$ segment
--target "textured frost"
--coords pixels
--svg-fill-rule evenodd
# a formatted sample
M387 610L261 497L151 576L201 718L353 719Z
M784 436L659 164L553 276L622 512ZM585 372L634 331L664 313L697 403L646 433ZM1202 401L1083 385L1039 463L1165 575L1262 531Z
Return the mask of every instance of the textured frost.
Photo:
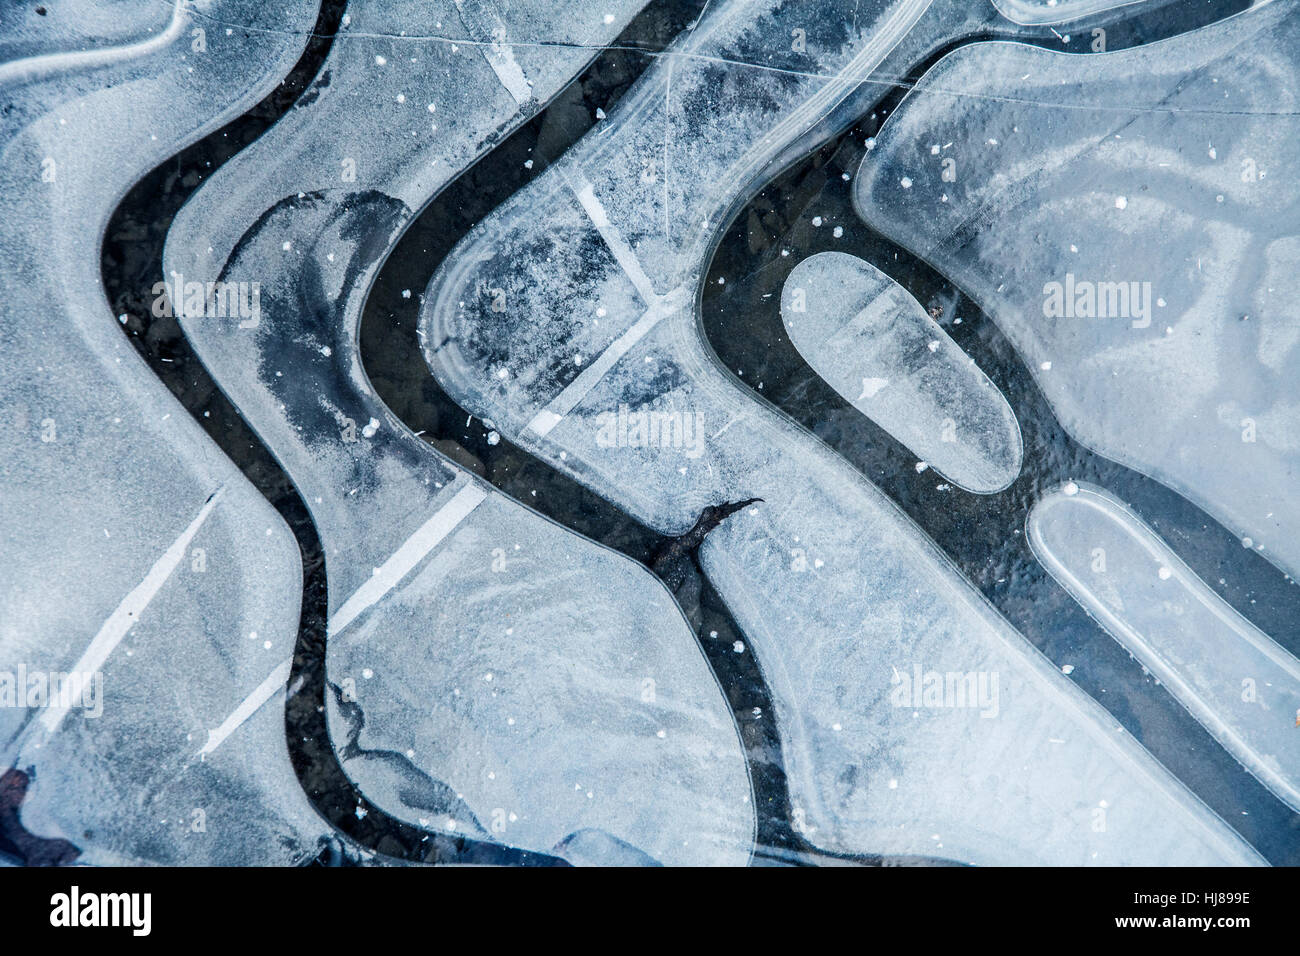
M96 719L74 710L0 708L0 757L35 774L21 813L25 827L44 837L63 836L82 848L84 862L251 864L288 863L312 854L325 826L311 810L294 776L285 745L282 695L288 672L275 669L296 641L301 580L298 551L287 527L141 361L106 307L100 282L100 235L121 194L157 162L258 99L293 65L315 18L315 4L224 0L200 5L208 14L258 28L234 39L210 34L208 54L195 56L186 37L157 52L102 53L105 66L91 70L49 65L49 80L8 78L9 109L0 128L0 309L0 400L13 425L0 438L0 672L101 672L103 713ZM210 735L246 702L269 700L213 747Z
M1006 400L975 363L902 287L868 263L847 253L825 252L805 260L792 271L783 288L780 313L791 342L807 362L838 393L959 487L980 493L993 493L1009 485L1020 472L1022 445L1018 423Z
M1168 687L1173 695L1251 772L1291 807L1300 810L1300 764L1295 745L1295 729L1300 718L1300 661L1239 615L1190 570L1152 530L1107 492L1076 484L1050 494L1035 505L1027 525L1032 546L1048 570L1107 631Z
M1176 488L1294 574L1300 570L1300 513L1291 500L1300 462L1300 333L1294 306L1300 291L1300 236L1296 235L1297 179L1287 173L1299 135L1300 17L1293 4L1274 4L1181 37L1126 52L1080 57L997 42L959 48L930 70L885 124L857 179L855 200L866 222L927 259L973 295L1018 347L1065 427L1085 444ZM937 139L957 162L956 182L943 182L941 164L928 150Z
M926 6L922 3L717 4L699 25L639 81L603 124L532 184L490 215L457 248L429 285L422 314L429 363L447 391L528 449L666 533L685 530L704 506L759 497L712 532L701 547L701 562L747 634L736 652L754 652L770 684L782 738L795 820L809 841L838 851L936 855L978 863L1242 863L1258 857L984 603L903 515L842 460L788 420L752 400L718 369L701 338L693 305L707 250L725 210L767 161L794 142L879 63ZM818 24L858 24L808 41L806 53L781 57L793 29ZM962 702L944 691L949 673L974 681ZM759 50L772 70L746 67Z
M358 8L337 40L315 86L286 118L216 174L181 212L169 236L164 264L173 280L260 283L257 320L186 313L182 326L207 366L292 476L312 512L326 557L330 615L327 655L331 732L345 770L377 807L415 824L563 855L575 862L745 863L755 827L747 772L732 716L693 635L668 592L643 568L538 516L471 476L416 438L383 406L362 371L356 335L364 299L382 258L423 203L570 78L637 10L635 2L526 8L466 2L391 4ZM400 30L419 36L478 38L479 42L413 41L390 36Z

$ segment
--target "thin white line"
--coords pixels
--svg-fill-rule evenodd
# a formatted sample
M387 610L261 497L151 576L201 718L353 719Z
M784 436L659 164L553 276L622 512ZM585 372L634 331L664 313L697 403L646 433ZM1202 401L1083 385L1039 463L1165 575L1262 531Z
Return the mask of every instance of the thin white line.
M673 309L668 302L660 300L643 314L640 319L613 342L608 348L568 385L549 402L547 406L536 414L526 427L539 436L544 436L557 425L573 408L632 348Z
M330 619L327 628L327 636L332 637L341 632L363 612L386 594L408 573L447 535L487 497L487 492L477 484L470 483L462 488L419 528L344 602Z
M516 60L510 47L500 42L494 41L485 50L485 57L501 83L519 106L524 106L533 99L531 84Z
M484 57L502 85L520 107L533 101L532 86L514 55L510 45L505 42L506 28L496 11L484 4L476 4L473 13L467 20L465 0L454 0L466 28L472 32L483 32L484 27L491 27L487 31L490 38L482 48ZM470 19L488 21L488 23L470 22Z
M208 731L208 738L204 746L199 752L200 760L213 752L237 729L278 692L284 689L291 672L292 657L283 660L236 708L222 723L218 728Z
M212 511L221 495L224 486L210 496L190 524L154 564L141 582L125 596L109 617L105 620L79 660L71 669L71 673L91 673L98 672L126 633L137 623L147 606L162 587L183 558L189 544ZM49 707L41 716L41 722L47 734L55 732L68 711L69 706Z
M652 307L660 297L654 292L653 285L635 254L616 227L611 223L603 206L595 195L593 186L579 170L567 175L562 167L557 167L594 226L647 305Z
M643 337L678 306L681 293L678 289L664 296L658 295L636 255L610 220L591 183L578 169L568 173L561 167L556 167L618 263L648 307L643 315L528 422L526 429L541 437L547 435Z

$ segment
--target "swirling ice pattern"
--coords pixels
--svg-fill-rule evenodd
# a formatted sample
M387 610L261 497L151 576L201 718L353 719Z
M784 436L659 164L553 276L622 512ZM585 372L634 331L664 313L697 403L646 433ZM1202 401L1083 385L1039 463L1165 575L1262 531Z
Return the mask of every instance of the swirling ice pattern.
M431 447L383 404L363 368L358 329L368 294L420 209L547 104L600 49L623 44L641 4L447 2L352 4L309 67L316 79L267 132L213 172L170 224L153 315L174 311L189 343L179 347L232 401L299 496L326 579L323 696L339 785L399 833L428 834L438 860L500 847L503 860L641 864L745 863L767 826L755 804L756 750L738 737L731 705L671 589L703 570L761 667L776 729L791 846L852 857L927 856L976 863L1256 863L1261 856L988 604L888 496L831 449L729 378L702 337L695 308L715 240L739 200L857 116L933 51L985 29L1038 40L1047 21L1121 22L1142 4L997 2L714 0L564 155L471 230L416 297L426 358L439 384L486 432L599 493L665 540L650 572L483 481L445 440ZM291 69L320 10L306 2L272 13L241 0L176 4L128 4L111 40L88 40L76 3L47 5L69 22L54 42L26 21L0 47L0 75L14 104L0 130L9 238L0 243L6 399L20 412L2 479L7 578L0 596L0 666L27 673L83 672L102 680L102 715L48 701L0 711L7 767L1 850L33 862L293 863L330 841L348 857L395 850L339 824L345 808L289 764L282 701L306 685L298 638L299 560L290 529L125 346L94 282L97 239L120 194L166 157L247 109ZM1021 495L1019 410L979 371L888 275L846 255L846 272L797 270L779 304L791 340L856 410L881 426L973 490ZM1215 713L1214 679L1199 662L1184 705L1276 793L1290 787L1289 762L1259 748L1280 737L1260 711ZM1231 631L1266 652L1279 680L1298 672L1290 655L1243 621ZM1109 592L1066 587L1087 608L1106 601L1117 641L1137 640ZM58 336L17 320L54 301ZM1038 524L1053 575L1075 559ZM132 788L112 798L95 786L110 773ZM853 336L871 336L870 360L854 364ZM1201 607L1217 600L1184 568Z
M0 242L0 301L4 302L2 401L16 427L5 429L0 601L1 739L7 776L24 789L22 826L42 839L68 841L85 862L281 864L312 858L328 830L309 805L290 767L279 706L249 707L284 695L287 674L267 668L268 646L283 654L297 639L299 554L283 522L146 368L116 327L99 285L99 237L120 195L149 168L262 97L296 61L316 16L315 3L218 2L177 5L169 29L146 41L92 51L52 52L0 66L7 102L0 138L5 236ZM41 695L60 674L86 675L76 694ZM211 26L214 19L248 26L237 38Z

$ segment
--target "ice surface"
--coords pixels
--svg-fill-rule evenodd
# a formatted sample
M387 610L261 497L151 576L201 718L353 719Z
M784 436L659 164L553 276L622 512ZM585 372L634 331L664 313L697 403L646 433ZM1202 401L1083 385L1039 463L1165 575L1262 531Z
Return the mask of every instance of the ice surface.
M903 514L841 459L786 418L757 403L718 367L700 336L694 303L708 251L726 210L772 157L789 147L877 65L925 8L925 3L714 3L699 25L657 61L603 123L533 183L491 214L458 246L428 288L421 316L428 362L443 385L467 410L489 419L512 439L665 533L682 533L705 506L757 498L705 537L700 561L747 635L735 652L755 654L772 690L797 828L816 845L849 853L923 854L979 863L1243 863L1259 858L989 607ZM807 28L806 49L781 57L794 30Z
M1205 726L1245 766L1291 807L1300 811L1300 766L1295 747L1295 729L1300 723L1300 662L1227 605L1146 525L1108 492L1073 482L1041 499L1031 512L1028 527L1032 547L1050 573Z
M336 40L317 83L284 119L214 175L182 211L169 234L164 263L172 282L258 283L258 316L216 316L199 301L181 323L206 366L294 479L312 513L326 557L330 618L327 654L331 734L345 771L376 806L413 824L561 855L574 862L745 863L752 847L755 814L735 722L693 635L668 591L645 568L545 520L467 473L414 436L378 399L361 366L357 338L362 305L379 265L419 206L562 86L640 8L637 2L500 5L464 3L387 3L356 8Z
M824 252L801 262L789 275L782 291L781 316L792 344L815 371L845 399L917 454L919 458L958 486L979 493L992 493L1008 486L1020 472L1022 444L1018 423L1006 400L971 359L902 287L864 260L845 253Z
M1299 135L1300 15L1294 4L1271 4L1189 34L1125 52L1077 57L1006 43L976 43L952 52L928 72L884 125L857 178L855 201L867 223L928 260L976 299L1018 347L1065 427L1083 443L1178 490L1293 575L1300 569L1300 512L1291 501L1300 463L1300 329L1294 306L1300 290L1300 235L1295 234L1300 187L1288 171ZM955 181L945 181L942 159L955 159Z
M206 54L194 53L188 34L156 51L102 52L99 69L55 56L39 72L4 73L7 108L0 129L0 402L11 425L0 434L0 698L0 759L35 778L21 810L23 825L38 836L66 838L82 849L82 863L285 864L313 856L326 827L309 806L288 763L282 701L287 675L276 670L296 640L302 569L290 530L140 360L106 305L100 281L100 236L121 194L155 164L264 95L293 64L316 17L316 4L297 0L266 7L252 0L222 0L195 6L205 14L252 28L235 36L209 30ZM90 692L66 713L33 697L4 699L22 674L31 690L56 673L92 673ZM146 20L150 0L119 9L124 22ZM200 751L225 724L221 745L202 757Z
M1079 19L1123 7L1144 4L1155 6L1150 0L992 0L993 5L1008 18L1020 24L1037 24L1060 23Z
M180 15L182 2L169 0L43 0L39 3L7 3L0 6L0 63L23 58L52 54L87 53L101 51L120 57L119 47L163 37L171 28L193 23L192 28L200 28L201 19Z

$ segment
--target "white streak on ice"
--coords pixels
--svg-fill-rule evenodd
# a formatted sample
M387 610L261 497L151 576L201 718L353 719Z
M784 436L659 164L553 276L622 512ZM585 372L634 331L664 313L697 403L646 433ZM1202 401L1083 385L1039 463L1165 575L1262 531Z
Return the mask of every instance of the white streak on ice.
M190 524L154 564L139 585L129 592L105 621L79 660L72 667L70 672L82 674L98 672L125 635L139 620L141 615L184 557L189 544L212 511L221 495L222 489L218 489L207 500ZM47 734L57 730L70 707L66 705L49 707L41 716L41 722Z
M208 732L208 739L199 753L200 759L213 752L237 729L277 693L285 687L291 671L292 656L283 660L268 676L262 683L258 685L218 727Z
M487 4L475 3L473 13L488 21L485 25L490 27L491 41L481 46L485 59L501 83L518 105L523 106L534 100L532 86L514 55L510 46L504 42L506 29L498 14ZM455 0L456 6L466 24L466 0Z
M639 320L623 333L593 362L556 396L528 423L527 428L539 436L544 436L561 421L636 344L667 315L673 312L672 308L662 306L658 300L655 305L646 311Z
M331 617L328 626L328 636L332 637L344 630L351 622L390 591L403 578L486 498L487 494L478 484L467 484L409 537L377 570L375 574L355 591Z
M590 220L644 301L652 308L661 298L654 292L653 284L635 253L624 239L618 228L611 223L608 213L595 195L593 186L580 172L573 170L566 172L563 167L557 167Z
M636 344L666 316L672 312L681 295L670 293L663 297L654 292L653 284L635 253L626 242L595 194L592 184L578 171L564 172L562 167L560 173L617 262L649 307L639 320L623 333L593 362L529 421L527 428L539 436L544 436L555 427Z

